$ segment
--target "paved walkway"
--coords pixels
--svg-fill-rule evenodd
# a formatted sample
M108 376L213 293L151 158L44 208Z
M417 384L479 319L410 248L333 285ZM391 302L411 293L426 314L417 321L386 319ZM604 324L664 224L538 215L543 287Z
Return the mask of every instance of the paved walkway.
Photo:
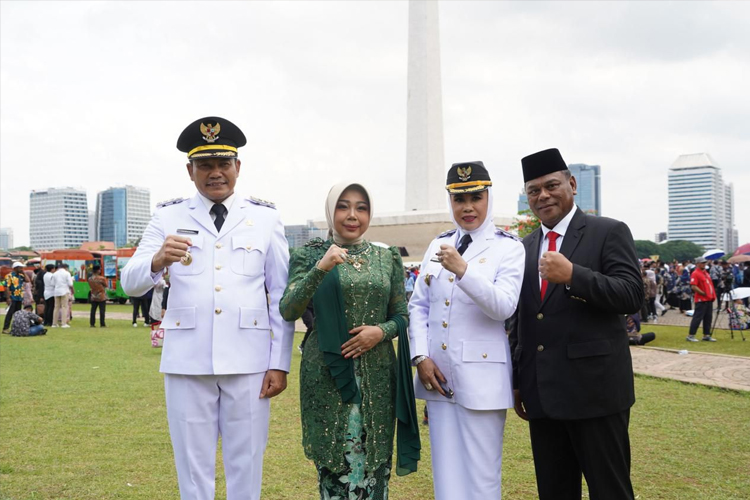
M642 347L631 347L634 371L638 374L736 390L750 391L750 358L726 355L689 352L685 354L679 354L680 351L660 348ZM688 326L691 318L680 314L678 311L670 311L658 320L658 325ZM107 318L129 321L132 317L131 313L117 312L107 312ZM74 318L88 318L89 312L74 311ZM305 331L304 323L297 321L296 331ZM726 327L726 315L722 314L724 326ZM140 327L143 319L139 319Z
M644 347L631 347L634 372L655 377L672 379L686 382L737 390L750 391L750 358L718 354L698 353L687 351L678 351L669 349Z

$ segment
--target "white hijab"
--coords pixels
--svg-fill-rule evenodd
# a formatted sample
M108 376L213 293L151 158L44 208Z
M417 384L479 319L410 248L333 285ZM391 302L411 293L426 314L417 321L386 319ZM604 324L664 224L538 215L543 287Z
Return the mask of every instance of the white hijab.
M335 229L333 219L337 204L342 194L348 189L355 186L361 189L365 193L369 206L370 220L372 220L373 210L373 202L369 192L361 183L351 182L341 182L333 186L330 190L326 200L325 209L325 213L329 231L329 238L331 237L336 245L355 245L360 244L363 240L364 232L360 237L355 240L345 240Z
M448 192L448 208L451 219L460 235L468 234L472 236L472 240L477 235L482 233L487 230L490 226L494 227L493 204L493 195L492 188L490 185L486 190L488 198L487 212L484 220L478 228L469 231L461 227L461 226L455 218L451 204L451 194ZM470 196L474 193L465 193L464 196Z

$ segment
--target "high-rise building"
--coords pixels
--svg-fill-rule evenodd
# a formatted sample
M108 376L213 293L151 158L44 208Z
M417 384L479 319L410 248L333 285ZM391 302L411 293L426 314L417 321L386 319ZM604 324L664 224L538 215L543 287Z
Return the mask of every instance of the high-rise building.
M316 237L327 239L327 231L316 227L312 223L312 221L308 221L308 223L304 225L287 225L284 227L285 235L290 248L298 248L304 246L307 242Z
M602 215L601 202L600 165L574 164L570 164L568 167L577 182L577 193L575 196L575 202L578 207L585 212L590 212L596 215Z
M63 188L50 188L46 190L34 191L30 192L30 246L36 250L50 249L77 248L88 239L89 226L87 196L85 191L69 187Z
M98 240L97 236L96 213L95 210L89 210L88 215L89 224L88 241L93 242Z
M13 228L0 228L0 249L8 250L9 249L14 248L13 235Z
M523 192L522 191L519 195L517 207L518 214L525 210L530 210L530 208L527 195Z
M725 231L725 236L726 240L725 247L725 251L729 253L733 252L739 245L738 236L738 232L735 228L734 207L734 191L732 182L725 185L724 206L724 217L726 222Z
M129 243L137 241L142 235L150 220L150 194L149 189L129 186L122 187L113 187L97 194L96 219L97 230L96 235L96 241L113 241L116 247L122 247Z
M687 240L702 246L705 250L717 248L730 253L736 246L733 242L736 231L734 227L733 186L723 184L721 169L709 154L705 153L680 155L669 169L668 180L669 221L668 234L670 240Z
M654 241L656 243L661 243L667 241L667 232L660 232L655 234Z

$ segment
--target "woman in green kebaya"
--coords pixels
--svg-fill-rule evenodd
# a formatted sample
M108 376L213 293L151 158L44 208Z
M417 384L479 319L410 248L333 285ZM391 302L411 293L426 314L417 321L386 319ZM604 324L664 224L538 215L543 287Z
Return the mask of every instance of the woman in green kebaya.
M303 445L306 456L315 463L318 473L321 499L387 499L393 452L393 439L398 408L404 408L413 421L405 425L403 437L399 423L399 473L416 470L419 446L413 395L397 388L397 362L392 340L397 337L406 340L407 313L401 257L397 248L379 246L363 239L372 215L372 199L361 184L342 183L332 187L326 202L326 216L330 231L327 241L317 238L292 253L289 272L289 283L280 304L280 311L286 321L298 319L312 300L315 316L313 330L304 346L300 374ZM401 457L402 436L406 455Z

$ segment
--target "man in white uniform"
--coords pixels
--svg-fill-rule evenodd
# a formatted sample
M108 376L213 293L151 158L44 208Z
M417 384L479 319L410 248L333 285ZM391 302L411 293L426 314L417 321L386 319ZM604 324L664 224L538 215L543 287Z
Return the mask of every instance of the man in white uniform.
M171 287L167 312L162 322L165 334L160 371L164 373L167 412L182 500L210 500L214 498L216 446L221 434L228 500L260 499L263 455L267 441L271 398L286 389L286 376L290 366L294 323L282 321L278 307L288 276L288 245L280 219L273 204L233 192L241 165L236 149L247 144L243 132L228 120L209 116L189 125L178 139L177 148L188 154L187 172L199 192L192 199L180 199L160 204L142 238L139 248L122 272L123 289L131 296L141 296L156 284L169 266Z

